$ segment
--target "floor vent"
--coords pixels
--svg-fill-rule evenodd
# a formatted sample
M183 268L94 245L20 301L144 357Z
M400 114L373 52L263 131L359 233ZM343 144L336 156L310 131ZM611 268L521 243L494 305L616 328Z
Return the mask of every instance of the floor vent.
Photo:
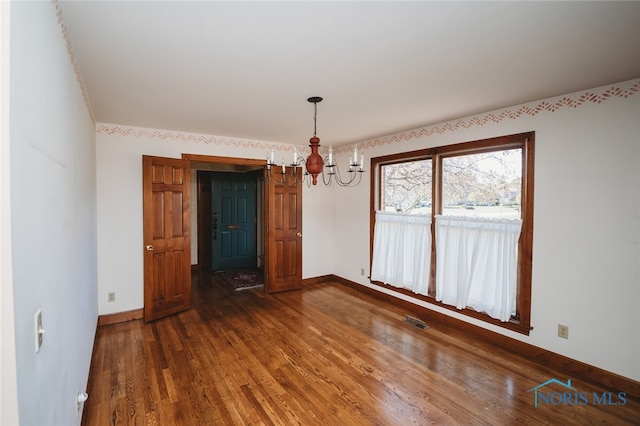
M405 316L404 322L411 325L424 330L428 328L428 325L424 322L420 320L407 315L408 316Z

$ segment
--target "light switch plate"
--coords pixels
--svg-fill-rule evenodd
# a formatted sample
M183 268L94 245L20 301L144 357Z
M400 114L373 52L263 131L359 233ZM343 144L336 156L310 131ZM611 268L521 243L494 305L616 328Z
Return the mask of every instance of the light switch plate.
M39 350L43 342L43 338L42 319L42 310L38 309L34 317L34 321L35 343L35 352L39 352Z

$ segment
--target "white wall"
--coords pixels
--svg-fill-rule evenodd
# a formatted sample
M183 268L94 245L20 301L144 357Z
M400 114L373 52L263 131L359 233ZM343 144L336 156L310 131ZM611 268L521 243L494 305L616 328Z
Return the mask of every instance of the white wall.
M0 425L14 425L18 423L17 379L16 374L15 339L14 311L11 244L10 197L10 144L9 121L10 65L9 45L10 35L10 2L0 2L0 91L1 95L0 100Z
M624 92L614 92L610 86L528 104L441 124L364 142L358 145L367 158L406 151L528 131L536 131L536 160L532 302L532 333L525 336L416 300L412 302L497 332L636 380L640 380L640 319L635 313L640 300L640 190L640 147L637 136L640 132L640 79L613 85ZM98 236L99 313L109 314L143 307L141 155L145 154L178 158L183 153L262 159L273 145L279 156L291 154L292 146L99 123L97 130ZM369 173L357 188L305 188L303 195L303 277L308 278L332 273L384 292L388 291L369 284ZM570 326L570 340L557 338L557 323ZM349 147L336 149L337 161L345 161ZM107 303L107 292L117 292L115 303Z
M640 79L493 112L493 117L483 114L358 144L368 158L418 149L529 131L536 131L534 238L532 295L532 331L529 337L414 300L418 304L526 342L636 380L640 379L640 317L637 313L640 296ZM360 266L369 265L369 184L352 189L336 189L334 220L336 241L333 249L335 274L382 291L389 291L371 285L360 274ZM557 338L557 323L569 325L569 340ZM347 243L337 236L351 235Z
M103 315L143 308L143 246L142 213L142 155L148 155L175 158L180 158L183 153L235 158L266 159L267 152L274 148L277 152L276 158L292 156L294 146L260 141L240 140L213 136L153 129L138 128L100 123L97 127L96 145L97 149L98 226L98 290L99 312ZM330 254L332 240L325 229L331 229L332 219L332 200L331 190L320 186L311 188L303 188L303 278L329 274L332 270L332 258ZM108 292L116 292L116 302L107 302Z
M49 2L11 2L10 89L10 190L16 363L19 419L21 425L71 425L80 423L80 414L76 413L75 403L77 392L86 389L97 320L95 145L95 129L68 51L65 36L56 16L56 5ZM34 349L34 315L38 307L42 309L45 333L43 346L37 354Z

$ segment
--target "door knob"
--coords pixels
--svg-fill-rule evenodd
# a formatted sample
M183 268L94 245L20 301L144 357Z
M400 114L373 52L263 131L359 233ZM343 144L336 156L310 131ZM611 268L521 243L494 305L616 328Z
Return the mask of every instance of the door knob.
M147 251L153 251L154 249L153 245L147 245L146 248Z
M297 232L296 235L301 238L302 237L302 233L301 232Z

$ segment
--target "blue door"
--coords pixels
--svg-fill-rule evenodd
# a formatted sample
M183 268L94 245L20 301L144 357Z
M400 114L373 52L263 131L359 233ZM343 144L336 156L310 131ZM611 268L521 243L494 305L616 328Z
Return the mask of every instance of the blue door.
M255 268L257 264L256 223L256 194L257 178L254 174L215 172L212 176L212 270Z

